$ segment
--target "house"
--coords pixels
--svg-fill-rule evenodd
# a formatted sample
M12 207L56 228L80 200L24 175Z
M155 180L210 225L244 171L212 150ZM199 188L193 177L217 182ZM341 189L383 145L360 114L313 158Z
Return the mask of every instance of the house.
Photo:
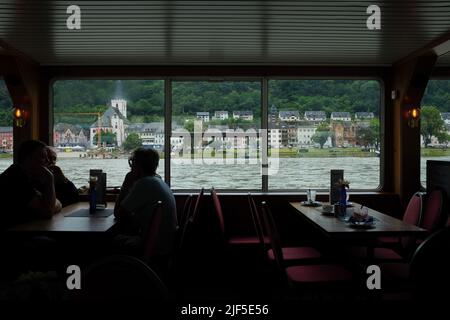
M373 112L356 112L355 115L355 120L369 120L374 118L374 116Z
M332 112L331 115L331 120L334 121L351 121L351 116L349 112Z
M197 112L196 115L197 119L202 121L203 122L208 122L210 121L210 117L209 112Z
M444 112L442 113L441 114L441 118L445 121L443 122L447 125L450 125L450 112Z
M215 111L214 115L214 119L221 120L227 120L229 116L228 111Z
M331 130L333 134L333 145L336 147L348 147L356 145L356 125L351 122L332 122L331 126Z
M281 121L290 122L295 122L300 120L300 116L298 111L280 111L279 114L279 118Z
M249 121L253 121L253 112L251 111L234 111L233 114L233 119L239 119Z
M308 126L301 126L297 128L297 136L298 146L308 146L313 144L312 139L312 138L315 133L317 129L317 127L316 127L312 125Z
M326 113L323 111L306 111L304 116L305 120L309 121L318 122L322 122L326 120Z
M3 151L12 152L13 150L13 127L9 127L4 126L0 127L0 143L1 141L0 150Z
M98 142L94 140L97 133L101 130L103 132L110 132L115 134L115 144L119 147L121 147L125 139L125 129L129 122L127 119L127 101L122 99L112 99L111 104L107 110L102 114L98 120L93 123L90 127L90 146L92 147L97 146Z
M73 147L75 146L88 147L89 142L89 138L86 133L84 129L79 125L75 125L64 123L59 123L54 126L53 139L53 145L56 147Z

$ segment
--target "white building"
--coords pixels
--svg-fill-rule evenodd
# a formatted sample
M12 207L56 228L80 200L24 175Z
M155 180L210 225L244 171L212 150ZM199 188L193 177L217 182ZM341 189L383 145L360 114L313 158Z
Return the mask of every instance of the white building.
M300 116L298 111L280 111L279 114L279 118L281 121L290 122L295 122L300 120Z
M349 112L332 112L331 115L331 120L334 121L351 121L351 116Z
M450 125L450 113L444 112L445 113L441 113L441 118L445 121L443 122L447 125Z
M305 120L315 122L321 122L326 121L326 113L323 111L306 111L304 116Z
M315 133L317 129L316 127L312 126L302 126L297 128L297 134L298 146L309 146L313 144L312 139L311 139Z
M374 116L373 112L356 112L355 115L355 119L358 120L369 120L374 118Z
M215 111L214 116L215 119L220 120L227 120L229 116L228 111Z
M233 114L233 119L240 119L248 121L253 121L253 112L251 111L234 111Z
M97 141L94 136L100 131L105 132L111 132L115 134L116 139L115 144L119 147L121 147L125 139L125 129L129 122L128 122L126 114L127 114L127 104L126 100L120 99L111 99L111 106L101 115L100 119L94 122L90 127L90 146L93 147L97 146Z
M209 112L197 112L196 115L197 119L202 121L205 122L209 122L210 118Z

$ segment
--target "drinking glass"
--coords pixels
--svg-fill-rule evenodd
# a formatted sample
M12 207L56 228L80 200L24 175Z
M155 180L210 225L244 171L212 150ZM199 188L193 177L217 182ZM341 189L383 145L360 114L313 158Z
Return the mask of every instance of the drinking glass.
M309 194L307 195L309 195L308 202L310 202L311 203L316 201L316 191L314 190L309 190Z

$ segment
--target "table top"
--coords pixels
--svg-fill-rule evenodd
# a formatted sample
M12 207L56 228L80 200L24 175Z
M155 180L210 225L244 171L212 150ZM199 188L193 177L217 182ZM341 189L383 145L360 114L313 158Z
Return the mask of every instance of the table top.
M337 235L340 236L354 235L371 236L390 235L395 236L413 234L426 234L428 230L403 222L403 221L377 211L369 208L368 214L376 219L374 228L354 228L349 225L349 223L340 220L332 215L328 215L322 214L322 206L314 207L305 206L300 202L290 202L290 205L295 208L298 212L310 222L321 229L322 231L331 236ZM361 204L353 203L354 207L359 206Z
M93 216L85 217L68 217L69 214L83 208L88 208L88 202L79 202L63 208L61 212L55 215L50 219L43 219L35 220L13 227L7 231L47 232L77 232L96 233L108 231L116 222L113 214L107 217L97 217ZM108 202L107 208L114 208L114 202Z

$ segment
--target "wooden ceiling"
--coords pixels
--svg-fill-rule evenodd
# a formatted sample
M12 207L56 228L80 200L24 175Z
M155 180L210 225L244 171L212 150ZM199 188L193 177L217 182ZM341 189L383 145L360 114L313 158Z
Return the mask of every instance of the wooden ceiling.
M450 0L409 1L391 0L369 1L233 1L98 1L0 0L0 45L6 44L43 65L238 65L318 65L373 66L390 65L450 32ZM381 30L368 30L366 26L366 7L375 3L381 7ZM81 30L68 30L66 26L67 7L75 3L81 7ZM439 65L450 65L450 58L439 59Z

